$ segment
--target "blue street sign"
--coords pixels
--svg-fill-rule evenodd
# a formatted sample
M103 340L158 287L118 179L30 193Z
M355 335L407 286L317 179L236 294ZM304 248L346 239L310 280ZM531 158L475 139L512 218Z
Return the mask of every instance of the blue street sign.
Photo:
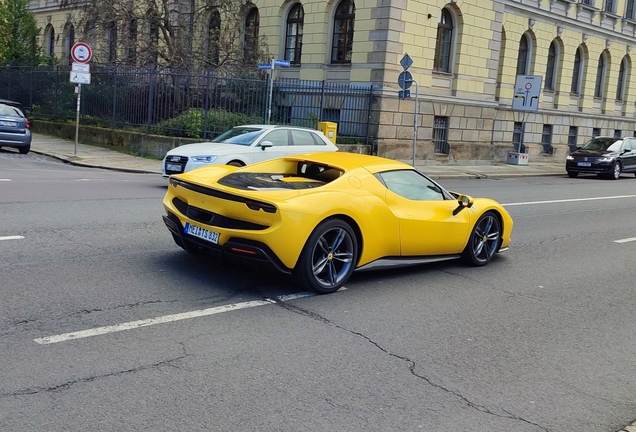
M401 89L406 90L410 88L413 81L411 72L405 71L401 73L400 74L398 78L398 84Z
M410 98L410 90L400 90L398 95L400 99L403 99Z
M265 64L258 64L258 69L261 70L267 70L272 68L272 65L269 63Z
M405 71L413 64L413 59L412 61L411 57L407 54L406 53L400 61L401 66L402 66Z
M286 60L278 59L274 59L274 64L277 66L286 67L290 67L290 61Z

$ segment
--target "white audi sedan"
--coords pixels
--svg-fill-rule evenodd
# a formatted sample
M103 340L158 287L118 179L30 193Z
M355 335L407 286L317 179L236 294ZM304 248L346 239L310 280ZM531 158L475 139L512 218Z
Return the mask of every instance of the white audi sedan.
M167 178L173 174L179 174L200 167L211 164L242 166L262 161L294 154L318 152L334 152L339 150L321 131L307 128L283 125L241 125L227 131L208 142L183 145L169 151L163 161L163 177Z

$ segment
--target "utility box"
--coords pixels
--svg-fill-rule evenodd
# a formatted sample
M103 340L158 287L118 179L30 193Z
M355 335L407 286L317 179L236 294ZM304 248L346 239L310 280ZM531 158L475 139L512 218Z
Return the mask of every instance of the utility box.
M507 164L523 165L527 165L528 163L528 153L508 152L507 155Z
M333 122L318 122L317 129L323 133L333 144L336 144L337 132L337 123Z

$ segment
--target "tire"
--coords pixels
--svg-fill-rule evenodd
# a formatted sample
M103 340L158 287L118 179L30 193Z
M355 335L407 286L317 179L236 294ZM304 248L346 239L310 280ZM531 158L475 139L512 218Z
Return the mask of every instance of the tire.
M485 212L478 220L474 226L465 249L462 254L464 261L472 266L483 266L489 263L498 249L501 237L501 226L498 217L492 212Z
M579 173L577 172L568 171L567 173L570 178L575 178L577 177Z
M357 239L350 225L340 219L330 219L319 224L309 237L303 249L293 272L294 278L303 288L312 290L322 294L334 293L347 282L354 270L358 256L358 246Z
M226 165L238 167L242 167L246 165L239 161L231 161Z
M30 144L28 145L23 147L19 147L18 150L20 154L28 154L30 150Z
M609 176L610 179L614 180L618 180L622 171L622 166L620 162L621 161L616 161L613 167L613 171L612 172Z

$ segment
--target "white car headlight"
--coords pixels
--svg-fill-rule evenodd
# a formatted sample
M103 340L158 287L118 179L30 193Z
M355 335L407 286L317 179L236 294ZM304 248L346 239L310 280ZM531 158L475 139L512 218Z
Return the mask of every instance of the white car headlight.
M602 157L598 160L601 162L611 162L616 158L612 157Z
M565 158L568 160L574 160L574 157L570 155L569 155Z
M202 162L209 163L214 162L217 158L217 156L194 156L190 158L190 159L197 162Z

